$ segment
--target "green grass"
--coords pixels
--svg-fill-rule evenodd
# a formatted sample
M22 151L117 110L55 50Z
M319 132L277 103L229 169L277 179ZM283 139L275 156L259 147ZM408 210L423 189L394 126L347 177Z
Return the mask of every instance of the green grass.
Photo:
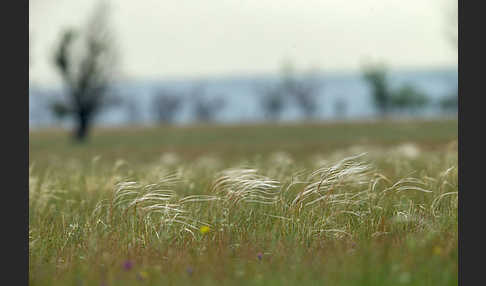
M95 130L87 145L72 144L67 133L60 131L30 132L29 219L29 285L249 285L458 285L457 230L457 120L436 121L312 124L301 125L213 126L106 129ZM128 260L134 267L126 271L122 265ZM209 226L209 232L200 231L202 226Z

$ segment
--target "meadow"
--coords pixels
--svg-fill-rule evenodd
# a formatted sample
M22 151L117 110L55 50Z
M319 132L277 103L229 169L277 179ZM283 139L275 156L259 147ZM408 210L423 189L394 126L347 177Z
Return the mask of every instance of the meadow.
M56 130L30 131L29 139L29 285L357 285L458 285L458 184L457 119L431 120L288 124L272 125L157 127L96 128L86 144L72 144L68 131Z

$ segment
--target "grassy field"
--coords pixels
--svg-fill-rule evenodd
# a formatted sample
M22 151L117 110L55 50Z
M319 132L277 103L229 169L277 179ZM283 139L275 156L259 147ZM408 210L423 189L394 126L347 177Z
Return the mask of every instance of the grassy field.
M457 120L436 121L402 121L290 125L214 126L96 129L86 145L73 144L65 131L48 130L30 132L29 211L29 285L364 285L458 285L457 178Z

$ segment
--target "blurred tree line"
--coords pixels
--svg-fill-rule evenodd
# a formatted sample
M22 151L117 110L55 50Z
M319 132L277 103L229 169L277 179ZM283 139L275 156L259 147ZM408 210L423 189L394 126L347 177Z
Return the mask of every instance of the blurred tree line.
M418 89L410 83L406 83L399 87L394 89L390 87L387 68L384 64L380 63L366 64L363 69L363 77L371 91L372 99L378 113L382 117L387 117L390 113L397 114L405 114L414 115L421 111L431 103L426 94ZM436 103L442 111L448 113L457 111L457 93L452 94L443 98Z
M391 112L398 112L402 113L405 112L414 113L423 108L427 105L428 99L426 95L418 90L410 84L406 84L396 89L392 89L387 78L387 70L384 64L372 64L364 67L363 76L365 80L371 89L371 92L374 104L382 117L386 116Z
M317 115L318 107L317 99L322 88L322 84L317 80L317 76L312 71L303 76L298 76L293 65L289 62L284 62L282 68L280 77L276 83L272 85L263 87L257 87L257 92L260 96L261 105L266 119L273 121L279 120L282 113L289 105L294 105L299 109L301 114L304 119L309 120L315 119Z
M54 114L60 119L70 117L75 123L73 138L80 143L85 140L97 115L107 108L123 104L131 123L141 119L141 112L134 97L123 101L113 88L118 60L118 52L116 48L114 36L109 24L109 7L106 2L101 1L95 8L85 27L79 29L69 28L62 33L53 58L53 64L64 82L64 98L52 101L50 107ZM255 91L258 95L262 112L267 120L274 121L280 120L284 110L290 106L295 107L305 120L313 120L319 117L319 98L322 94L323 86L316 71L310 71L306 73L297 73L291 62L284 62L278 79L273 83L262 86L255 84ZM225 94L209 94L204 84L195 84L190 91L182 92L161 88L154 90L150 104L152 118L162 124L173 124L187 101L194 119L200 122L212 122L216 120L219 113L226 105ZM373 64L363 67L363 78L369 86L374 104L379 115L384 117L392 113L416 114L430 103L427 96L410 84L405 84L397 88L390 88L387 68L382 64ZM457 93L439 102L441 109L451 112L457 109ZM348 103L341 98L334 103L335 115L344 118Z

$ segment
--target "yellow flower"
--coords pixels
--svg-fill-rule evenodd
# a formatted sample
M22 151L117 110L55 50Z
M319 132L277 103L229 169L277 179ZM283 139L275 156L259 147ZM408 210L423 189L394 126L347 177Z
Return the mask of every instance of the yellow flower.
M140 272L138 276L140 280L144 280L148 278L149 276L147 272L143 271L141 272Z
M209 232L210 231L210 227L206 226L202 226L200 229L201 234L203 234L203 235Z
M433 249L434 254L436 255L440 255L442 252L442 248L439 246L435 246Z

